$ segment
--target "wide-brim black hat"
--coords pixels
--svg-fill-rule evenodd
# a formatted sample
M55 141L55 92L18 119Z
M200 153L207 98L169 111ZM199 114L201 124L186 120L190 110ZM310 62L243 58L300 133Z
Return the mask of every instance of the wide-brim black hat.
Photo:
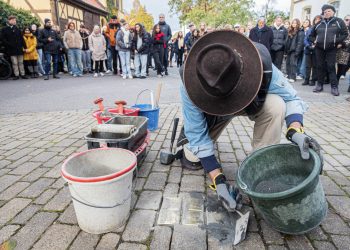
M229 30L218 30L207 34L198 39L192 47L187 58L184 68L183 77L185 87L189 97L194 104L196 106L204 112L213 115L231 115L240 112L250 104L257 94L260 88L263 76L263 68L261 59L258 50L248 38L237 32Z

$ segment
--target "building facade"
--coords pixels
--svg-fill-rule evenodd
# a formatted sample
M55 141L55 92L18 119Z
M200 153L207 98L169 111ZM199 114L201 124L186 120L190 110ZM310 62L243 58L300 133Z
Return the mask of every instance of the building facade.
M321 7L325 4L331 4L335 7L336 11L336 16L342 18L343 18L347 15L350 14L350 0L291 0L291 4L290 15L291 19L296 18L303 20L308 19L312 20L316 15L320 15L321 13Z
M58 24L63 31L69 21L75 22L77 28L81 23L85 23L86 27L92 30L93 26L97 24L103 25L107 23L106 18L108 14L107 7L107 1L112 1L115 8L121 11L123 7L123 0L5 0L9 4L16 8L22 8L28 10L40 20L43 25L45 18L50 18L56 26Z

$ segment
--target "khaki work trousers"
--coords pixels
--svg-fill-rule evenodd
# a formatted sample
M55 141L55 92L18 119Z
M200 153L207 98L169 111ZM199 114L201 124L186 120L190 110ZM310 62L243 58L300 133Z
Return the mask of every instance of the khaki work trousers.
M18 75L24 76L25 74L24 66L23 61L23 55L19 55L15 56L11 56L11 60L14 73L15 76L20 76Z

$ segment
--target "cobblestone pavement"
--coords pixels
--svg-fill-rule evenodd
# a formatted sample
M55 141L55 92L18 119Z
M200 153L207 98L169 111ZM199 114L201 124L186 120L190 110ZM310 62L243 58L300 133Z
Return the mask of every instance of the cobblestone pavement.
M91 110L0 115L0 242L11 248L15 243L18 249L144 249L233 249L230 237L231 228L229 216L218 206L216 213L208 208L211 202L216 202L213 191L207 187L208 181L203 171L192 171L183 170L177 161L170 166L159 165L159 151L170 146L171 121L175 116L182 117L179 103L161 106L160 129L152 133L148 154L134 181L134 194L132 198L132 210L129 219L123 228L101 235L93 235L83 232L78 226L67 185L60 176L60 170L63 160L73 153L86 150L86 143L82 138L88 132L91 125L96 123L91 116ZM343 95L334 99L328 92L317 95L311 93L311 87L298 87L301 94L307 100L310 107L305 119L305 126L308 133L316 138L323 147L325 159L324 173L321 178L329 205L328 214L322 225L307 234L298 236L289 236L281 234L271 229L249 204L243 207L245 211L252 211L246 240L238 245L234 249L350 249L350 103L345 100L348 95ZM217 142L217 154L222 163L224 171L230 181L235 182L235 173L239 164L251 150L252 124L246 117L237 117L231 122ZM228 221L225 230L215 230L203 225L217 221ZM348 86L342 84L343 89Z

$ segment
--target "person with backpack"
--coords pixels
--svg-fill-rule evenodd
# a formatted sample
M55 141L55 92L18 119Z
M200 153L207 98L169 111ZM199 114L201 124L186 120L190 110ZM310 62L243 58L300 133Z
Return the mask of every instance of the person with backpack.
M329 79L331 86L331 94L335 96L339 96L338 83L336 72L336 58L337 48L340 48L342 43L348 36L348 30L345 23L341 18L335 17L335 10L334 5L326 4L322 6L323 19L312 31L310 35L310 41L315 44L315 52L316 56L318 77L317 78L317 85L313 91L316 93L322 92L325 81L326 74L328 73Z

